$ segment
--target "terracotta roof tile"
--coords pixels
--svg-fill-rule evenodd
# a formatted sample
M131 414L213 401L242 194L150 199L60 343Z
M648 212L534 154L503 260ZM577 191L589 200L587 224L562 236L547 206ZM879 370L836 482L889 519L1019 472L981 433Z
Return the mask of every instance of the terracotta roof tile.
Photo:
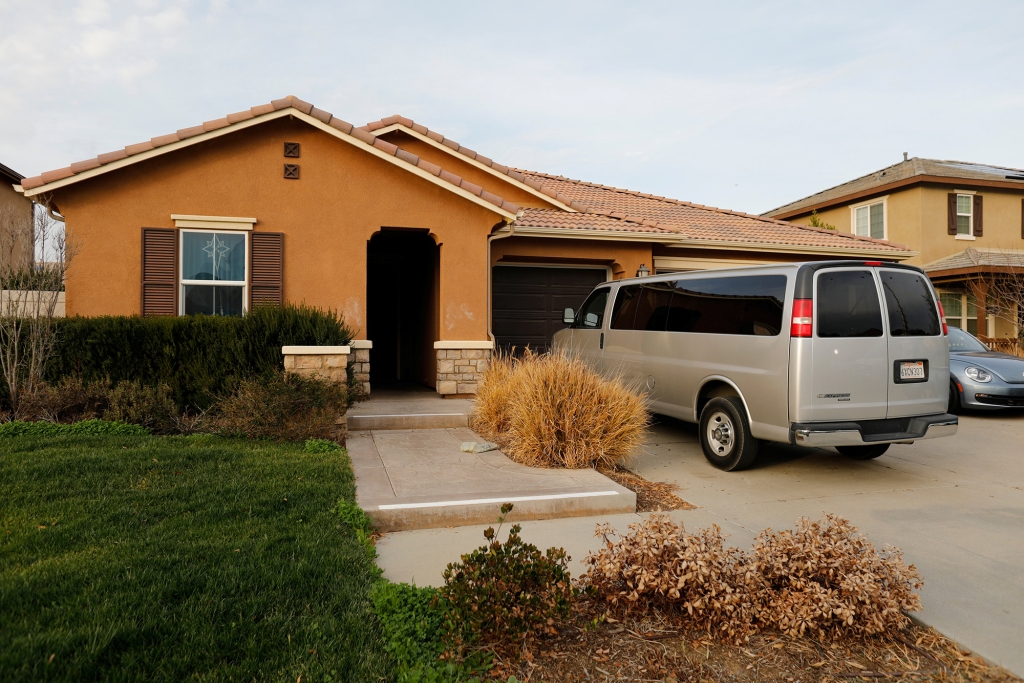
M43 184L75 175L72 169L70 166L64 168L52 170L41 174L41 184Z
M291 106L299 111L309 115L313 107L313 105L298 98L293 96L288 96Z
M332 117L332 114L323 110L319 109L315 107L312 107L309 114L315 118L328 125Z
M94 158L88 160L72 163L69 167L73 174L76 174L94 168L99 167L100 163L98 159Z
M254 116L258 116L270 113L276 110L275 106L272 104L266 104L262 105L259 105L251 108L251 112Z
M358 128L353 127L350 132L351 135L365 143L372 146L376 140L376 137L369 133Z
M442 168L439 174L439 177L446 181L456 185L460 185L462 180L460 176L454 174L446 171Z
M426 171L436 176L438 176L441 172L441 167L425 160L421 158L417 161L417 166Z
M378 138L374 138L372 145L380 150L392 155L396 155L395 154L398 148L396 145L387 142L383 140Z
M418 165L419 160L418 156L405 150L397 147L395 155L408 163L414 165Z
M152 141L145 141L145 142L129 145L125 147L125 151L129 156L145 152L153 149L154 147Z
M479 196L483 199L493 204L500 206L502 202L502 198L492 193L486 191L482 191Z
M341 131L346 134L351 134L355 136L354 126L352 124L332 116L329 120L328 125Z
M179 140L177 133L154 137L150 140L154 147L158 147L180 141Z
M250 119L254 117L254 114L252 110L247 110L245 111L228 114L226 118L230 124L233 124L241 121Z
M464 179L462 179L459 185L461 188L475 195L479 196L483 192L483 188Z
M206 132L203 125L199 125L179 130L177 132L178 139L181 140Z
M290 95L286 97L274 100L270 103L274 110L278 110L283 109L288 107L292 104Z
M438 142L442 142L444 140L444 136L432 131L428 131L424 134L428 137Z
M421 134L428 134L428 130L424 125L420 124L413 123L411 127L413 130Z
M97 159L100 165L110 163L127 157L128 155L125 149L122 149L107 153L98 155Z
M207 132L228 126L230 123L226 117L222 118L209 121L202 123L202 128Z

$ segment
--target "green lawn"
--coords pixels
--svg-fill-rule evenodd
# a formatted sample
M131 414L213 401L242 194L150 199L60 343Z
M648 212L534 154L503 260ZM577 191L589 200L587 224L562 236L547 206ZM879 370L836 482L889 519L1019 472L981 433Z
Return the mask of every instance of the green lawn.
M339 499L355 500L353 476L345 454L305 454L300 446L214 437L0 437L0 681L297 681L375 681L392 679L392 665L384 653L381 631L369 598L374 569L352 531L331 510Z

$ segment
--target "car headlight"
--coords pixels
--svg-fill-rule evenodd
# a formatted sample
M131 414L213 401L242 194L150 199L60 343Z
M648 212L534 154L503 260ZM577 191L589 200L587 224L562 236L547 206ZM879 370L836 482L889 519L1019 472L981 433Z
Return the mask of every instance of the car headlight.
M987 371L981 368L973 367L969 367L964 371L967 377L979 383L989 383L992 379L992 375Z

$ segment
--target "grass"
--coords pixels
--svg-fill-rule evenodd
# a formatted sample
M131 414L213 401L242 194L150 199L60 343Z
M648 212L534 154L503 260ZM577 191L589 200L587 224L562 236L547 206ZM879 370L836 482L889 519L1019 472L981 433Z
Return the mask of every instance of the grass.
M277 681L388 680L393 674L369 594L377 573L356 533L333 512L338 501L354 501L354 479L345 454L303 452L302 445L203 437L85 436L0 438L0 679L7 681Z

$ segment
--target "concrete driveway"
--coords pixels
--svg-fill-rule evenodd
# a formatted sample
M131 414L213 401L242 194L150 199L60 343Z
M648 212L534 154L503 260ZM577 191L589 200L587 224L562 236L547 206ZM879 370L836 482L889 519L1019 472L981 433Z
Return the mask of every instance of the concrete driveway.
M766 446L753 470L726 474L709 466L700 451L694 426L668 420L654 426L644 453L632 467L648 479L678 483L682 497L700 508L672 514L692 530L717 522L735 545L747 547L761 529L791 527L796 518L831 512L847 517L878 546L889 544L903 548L906 561L916 564L925 582L921 619L967 647L1020 675L1024 675L1024 412L1000 415L963 416L956 437L892 446L887 454L873 461L849 461L833 451L780 446ZM482 541L482 526L388 534L379 544L380 562L388 579L437 584L444 566ZM593 537L594 522L609 521L622 530L637 516L619 515L614 517L525 522L523 537L543 547L564 546L574 558L573 575L582 570L578 562L600 542Z
M893 445L887 454L873 461L851 461L832 451L780 446L767 446L753 469L733 474L711 469L700 452L695 427L678 422L654 427L648 452L635 463L636 471L648 479L674 482L682 486L681 497L722 519L724 530L734 529L737 537L748 537L766 527L789 527L798 516L817 517L826 511L847 517L878 546L889 544L903 548L906 561L916 564L924 580L921 619L957 641L1020 675L1024 673L1024 414L962 416L957 436L907 445Z

